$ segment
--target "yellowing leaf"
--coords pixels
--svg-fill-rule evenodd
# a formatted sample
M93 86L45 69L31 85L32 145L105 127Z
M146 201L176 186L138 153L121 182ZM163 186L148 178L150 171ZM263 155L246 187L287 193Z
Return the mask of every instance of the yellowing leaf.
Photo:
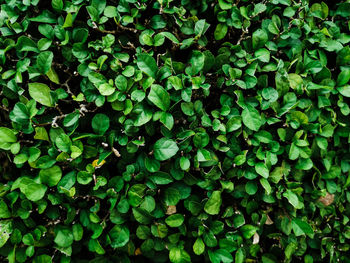
M100 160L97 159L92 162L92 166L95 168L99 168L103 166L106 162L107 161L103 160L99 163L97 162Z

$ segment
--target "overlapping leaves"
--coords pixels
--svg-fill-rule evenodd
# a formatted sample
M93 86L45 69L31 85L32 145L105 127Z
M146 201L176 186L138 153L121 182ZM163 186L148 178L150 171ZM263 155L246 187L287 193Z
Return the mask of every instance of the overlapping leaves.
M303 0L235 1L230 0L188 1L81 0L67 1L33 1L4 1L0 8L0 99L0 260L12 262L236 262L348 262L349 258L350 176L349 134L350 60L350 4L346 1L323 2Z

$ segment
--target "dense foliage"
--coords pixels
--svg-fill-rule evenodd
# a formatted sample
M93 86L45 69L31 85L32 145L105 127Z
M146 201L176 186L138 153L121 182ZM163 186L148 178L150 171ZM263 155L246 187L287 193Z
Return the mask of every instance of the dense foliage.
M350 1L333 1L329 3L306 0L106 0L0 0L0 261L45 263L50 262L172 262L176 263L195 262L227 263L232 262L350 262L350 152L350 98Z

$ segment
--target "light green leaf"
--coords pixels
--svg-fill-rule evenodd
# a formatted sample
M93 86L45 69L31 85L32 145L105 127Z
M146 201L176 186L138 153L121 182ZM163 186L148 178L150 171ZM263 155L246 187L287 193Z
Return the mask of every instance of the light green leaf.
M265 178L268 178L269 176L269 171L267 167L264 163L260 162L255 165L255 171L260 175Z
M337 78L337 84L338 86L342 86L348 83L350 79L350 69L346 69L342 71L341 71Z
M193 250L196 255L200 255L204 253L205 249L205 245L202 239L203 238L198 237L195 242L193 246Z
M167 160L174 156L178 151L179 149L175 141L165 138L160 138L154 145L154 156L156 160L162 161Z
M287 201L297 209L300 209L304 207L304 205L303 203L299 201L298 195L293 192L292 190L288 189L282 195L289 200Z
M345 97L350 97L350 85L347 85L337 88L339 92L339 93Z
M58 75L52 66L49 71L46 74L49 79L56 84L59 84L59 82L60 84Z
M44 51L39 54L36 61L36 65L39 70L42 74L47 74L49 71L50 70L53 59L53 53L50 51Z
M35 127L35 132L34 139L49 141L48 133L47 132L45 128L43 127Z
M100 135L102 135L108 130L110 123L109 117L104 114L100 113L97 113L92 119L92 120L91 124L94 131L96 133Z
M6 243L8 239L9 239L13 229L12 226L12 221L8 220L0 220L0 230L1 228L0 235L0 248L4 246Z
M306 222L300 219L296 218L292 220L292 227L293 231L296 236L307 235L311 238L315 237L314 236L314 232L311 226Z
M252 35L252 41L253 49L257 49L263 47L266 43L268 40L268 36L265 30L261 29L257 29Z
M165 220L166 224L170 226L171 227L178 227L182 225L184 221L184 216L180 214L175 214L168 216Z
M114 93L116 89L116 88L111 85L108 83L105 83L101 84L98 88L100 93L104 96L108 96Z
M192 76L196 75L197 74L203 69L205 60L205 55L201 52L197 50L192 51L192 55L189 61L191 64L191 66L186 68L186 73Z
M181 248L173 247L172 249L171 247L169 254L169 258L172 263L190 263L191 261L190 255L183 249Z
M54 9L58 11L61 11L63 8L64 7L63 0L52 0L51 4Z
M60 180L62 176L62 172L60 167L56 165L49 168L40 170L39 175L41 182L48 185L50 187L57 185Z
M161 86L157 84L155 84L151 86L150 94L149 92L148 98L152 103L161 109L161 110L166 111L169 109L170 105L170 96L168 92Z
M245 225L240 228L240 232L241 231L244 238L249 239L256 233L257 229L255 226L248 224Z
M258 131L260 128L262 124L262 120L260 115L258 111L254 108L250 106L247 106L242 112L242 119L245 126L254 131Z
M4 127L0 127L0 143L13 143L17 141L16 135L15 134L11 129Z
M263 48L261 48L256 51L255 52L254 54L256 58L262 62L268 63L270 60L270 53L267 49Z
M23 191L27 198L31 201L35 202L41 200L44 196L46 192L47 188L45 185L32 182L34 183L30 183L23 188Z
M211 215L215 215L219 214L220 210L220 208L222 201L221 196L221 192L219 191L214 191L207 202L206 203L204 207L205 212Z
M169 113L167 112L163 112L160 118L160 122L164 124L166 128L167 127L170 131L173 128L174 124L174 120L173 116Z
M9 210L7 205L4 200L0 200L0 219L4 219L12 217L11 216L11 212Z
M46 84L40 83L30 83L28 84L29 88L29 93L32 98L43 105L50 107L52 107L54 106L53 101L50 94L50 89Z
M119 248L124 246L129 242L130 234L129 230L127 227L119 225L115 225L110 231L108 234L111 240L111 244L112 248Z
M214 37L216 40L220 40L224 38L226 35L228 31L228 26L224 23L219 23L219 25L218 23L214 32Z
M55 235L54 242L60 247L68 247L72 245L73 241L73 235L71 230L67 228L60 228Z
M260 3L256 3L258 4L255 4L254 9L254 13L255 15L259 14L263 12L267 9L265 4Z
M156 75L158 71L158 67L156 62L154 58L147 54L143 53L137 56L137 65L141 71L142 71L154 79L156 78Z

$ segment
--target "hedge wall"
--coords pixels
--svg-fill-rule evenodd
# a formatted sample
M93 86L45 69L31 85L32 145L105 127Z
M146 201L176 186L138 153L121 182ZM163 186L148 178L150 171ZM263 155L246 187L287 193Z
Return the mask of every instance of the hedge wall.
M276 0L70 0L0 0L0 262L64 263L73 262L171 262L175 263L198 262L226 263L233 262L350 262L350 155L349 151L350 115L350 1Z

